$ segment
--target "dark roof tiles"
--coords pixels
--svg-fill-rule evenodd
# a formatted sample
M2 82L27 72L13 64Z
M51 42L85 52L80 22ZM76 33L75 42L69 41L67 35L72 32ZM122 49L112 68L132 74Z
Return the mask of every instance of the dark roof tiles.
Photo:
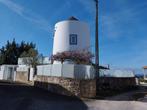
M68 20L72 20L79 21L78 19L73 16L72 15L69 19L68 17Z

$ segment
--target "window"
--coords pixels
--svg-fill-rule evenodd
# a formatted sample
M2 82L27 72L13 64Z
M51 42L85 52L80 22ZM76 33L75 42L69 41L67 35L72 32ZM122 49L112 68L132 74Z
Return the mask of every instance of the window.
M77 45L77 34L70 34L70 40L69 38L70 42L70 45Z

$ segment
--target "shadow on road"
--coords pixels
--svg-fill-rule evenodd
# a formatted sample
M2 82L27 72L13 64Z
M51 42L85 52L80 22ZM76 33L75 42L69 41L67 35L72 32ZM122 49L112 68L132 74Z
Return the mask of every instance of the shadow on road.
M114 96L104 98L106 99L104 100L117 101L134 101L147 102L147 87L145 86L138 86L136 89L132 90L122 93L119 94Z
M13 83L1 83L0 81L0 110L87 110L88 107L87 106L83 101L76 97L71 97L60 95L55 94L48 91L42 90L43 89L34 88L36 87L26 85Z

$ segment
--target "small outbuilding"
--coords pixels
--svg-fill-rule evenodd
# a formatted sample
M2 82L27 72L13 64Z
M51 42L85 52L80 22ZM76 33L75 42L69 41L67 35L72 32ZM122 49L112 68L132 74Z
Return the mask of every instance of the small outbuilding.
M17 65L1 65L0 68L0 80L8 80L15 81L16 71Z

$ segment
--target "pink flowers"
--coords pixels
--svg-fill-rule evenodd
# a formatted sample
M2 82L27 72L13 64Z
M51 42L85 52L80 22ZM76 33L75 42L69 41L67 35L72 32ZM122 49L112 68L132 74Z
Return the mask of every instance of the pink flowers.
M62 64L65 60L70 60L77 64L91 64L91 61L94 56L92 56L94 55L90 53L92 52L86 51L82 50L84 51L67 51L59 53L56 54L51 56L51 60L54 61L54 60L61 61Z

